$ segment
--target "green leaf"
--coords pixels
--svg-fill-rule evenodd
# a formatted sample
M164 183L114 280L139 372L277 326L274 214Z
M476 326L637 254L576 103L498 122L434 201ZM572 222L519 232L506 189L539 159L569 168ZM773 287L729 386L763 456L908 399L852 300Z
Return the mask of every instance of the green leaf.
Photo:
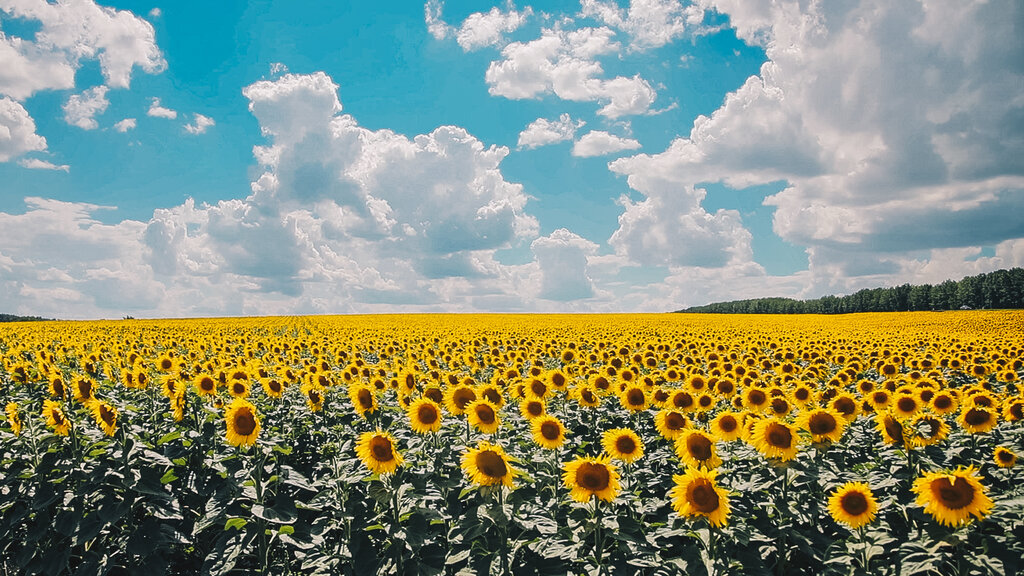
M247 524L246 519L234 517L236 518L230 518L225 522L224 529L225 530L233 529L241 531Z
M177 439L181 437L180 431L173 431L163 436L157 440L156 445L158 446Z
M179 478L176 475L173 470L169 470L161 477L160 482L162 484L168 484Z

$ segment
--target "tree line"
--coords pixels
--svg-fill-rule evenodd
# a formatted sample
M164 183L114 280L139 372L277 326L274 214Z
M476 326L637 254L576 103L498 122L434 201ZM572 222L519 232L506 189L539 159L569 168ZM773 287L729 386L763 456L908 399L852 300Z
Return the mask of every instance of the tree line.
M677 311L685 313L744 313L767 314L832 314L866 312L912 311L934 311L964 309L1024 309L1024 269L1018 267L963 278L959 281L947 280L939 284L903 285L885 288L864 289L845 296L828 296L811 300L799 300L775 297L722 302L692 307Z
M35 316L20 316L3 313L0 313L0 322L15 322L38 321L44 321L49 319L47 319Z

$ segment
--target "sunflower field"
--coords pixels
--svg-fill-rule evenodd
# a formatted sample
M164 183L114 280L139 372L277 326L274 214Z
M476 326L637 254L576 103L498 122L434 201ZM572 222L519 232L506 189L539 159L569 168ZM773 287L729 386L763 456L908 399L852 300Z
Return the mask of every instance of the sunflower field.
M972 311L806 316L641 315L421 315L12 323L0 327L0 574L899 574L1013 574L1024 571L1024 485L1018 458L1024 450L1024 312Z

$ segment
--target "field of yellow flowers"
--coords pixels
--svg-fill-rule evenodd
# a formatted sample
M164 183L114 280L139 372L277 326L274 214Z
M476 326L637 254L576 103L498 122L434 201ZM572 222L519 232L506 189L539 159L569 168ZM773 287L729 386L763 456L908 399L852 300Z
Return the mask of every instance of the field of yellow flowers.
M1024 488L1016 461L1024 443L1024 312L974 311L826 316L591 315L421 315L19 323L0 325L0 393L5 415L0 431L0 574L246 574L1013 574L1024 570Z

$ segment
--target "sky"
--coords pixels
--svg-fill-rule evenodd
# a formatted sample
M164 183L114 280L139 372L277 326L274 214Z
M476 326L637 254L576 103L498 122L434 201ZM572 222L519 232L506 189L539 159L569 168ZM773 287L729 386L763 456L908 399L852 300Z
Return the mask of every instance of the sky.
M774 296L809 298L906 283L932 283L1024 264L1024 5L1017 1L561 0L544 2L430 1L361 2L0 0L0 312L70 319L407 312L660 312L719 301Z

